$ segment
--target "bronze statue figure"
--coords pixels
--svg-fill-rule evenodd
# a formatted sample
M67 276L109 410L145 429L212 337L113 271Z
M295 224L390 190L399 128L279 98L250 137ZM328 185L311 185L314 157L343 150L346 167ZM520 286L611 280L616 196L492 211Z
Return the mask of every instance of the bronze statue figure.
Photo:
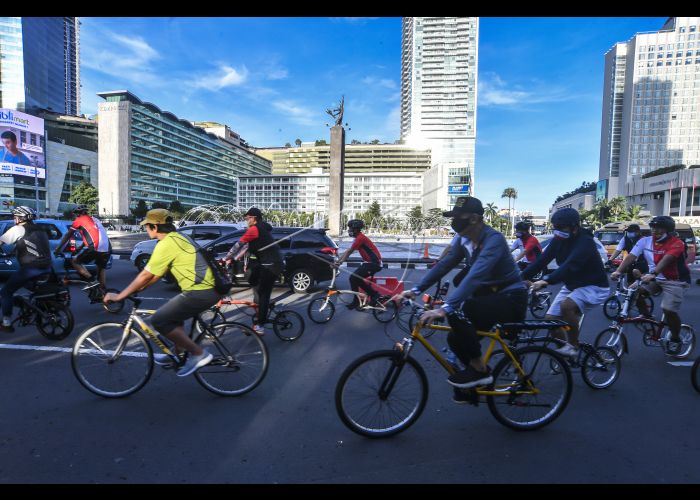
M335 120L335 126L342 125L344 109L344 96L342 96L338 108L334 109L330 108L326 109L326 113L333 117Z

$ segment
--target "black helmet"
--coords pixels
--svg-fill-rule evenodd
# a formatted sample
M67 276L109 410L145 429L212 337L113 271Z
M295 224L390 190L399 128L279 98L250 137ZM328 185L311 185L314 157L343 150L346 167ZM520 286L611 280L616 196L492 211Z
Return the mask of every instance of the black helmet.
M580 225L580 216L579 212L575 209L571 208L564 208L557 210L553 215L551 219L551 223L555 228L558 227L576 226Z
M82 204L75 206L72 212L73 214L78 215L87 214L89 211L87 205Z
M627 233L628 232L635 232L639 233L641 230L639 225L635 223L631 224L626 228Z
M661 228L666 229L667 232L671 232L675 231L675 222L673 218L665 215L655 216L649 223L650 228L660 227Z
M12 210L12 215L18 218L23 221L29 221L33 220L37 218L37 214L35 210L29 207L25 206L18 206Z
M528 231L530 228L530 224L526 222L522 221L521 221L516 224L515 225L515 230L526 231Z
M347 225L349 229L358 230L362 230L365 226L364 221L360 219L354 219L349 221L348 221Z

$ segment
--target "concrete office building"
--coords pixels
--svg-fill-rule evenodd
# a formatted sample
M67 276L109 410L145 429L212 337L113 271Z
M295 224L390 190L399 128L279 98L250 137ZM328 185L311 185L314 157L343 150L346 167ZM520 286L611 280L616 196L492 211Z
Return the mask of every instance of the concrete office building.
M256 206L264 210L273 210L307 212L327 214L329 207L329 173L320 168L314 168L311 172L302 174L286 174L259 176L241 176L239 194L242 206ZM397 218L404 218L410 209L421 204L422 192L422 174L413 172L393 172L389 173L373 172L345 172L344 212L351 215L366 211L374 200L380 204L382 213Z
M175 115L141 99L126 90L97 93L106 101L98 105L99 121L98 147L99 165L98 185L101 211L106 208L108 214L128 216L139 200L144 200L150 205L155 202L169 203L177 199L187 208L205 204L237 204L237 180L239 176L271 174L271 163L231 140L210 133Z
M9 108L32 114L45 110L57 113L72 115L80 115L80 46L79 42L80 22L77 17L0 17L0 108Z
M628 41L616 44L606 55L603 119L598 189L598 198L621 195L627 198L628 204L639 205L653 215L663 214L677 216L700 215L700 190L693 189L693 185L700 185L700 176L695 166L700 164L700 17L672 17L656 32L638 33Z
M430 149L432 153L432 166L439 169L432 174L437 184L431 188L433 193L426 208L449 208L459 196L475 194L474 183L475 162L479 18L459 17L408 17L403 19L402 36L401 127L401 138L408 146Z

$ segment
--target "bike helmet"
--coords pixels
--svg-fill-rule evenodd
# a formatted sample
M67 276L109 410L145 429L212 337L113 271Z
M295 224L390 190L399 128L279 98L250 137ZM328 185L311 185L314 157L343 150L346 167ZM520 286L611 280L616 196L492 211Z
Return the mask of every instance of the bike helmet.
M73 214L78 215L87 214L89 211L87 205L81 204L75 207L72 211Z
M37 218L37 214L35 210L29 207L25 206L18 206L12 210L12 215L18 218L23 221L29 221L33 220Z
M348 229L348 233L351 237L358 233L357 232L362 230L365 226L364 221L363 221L359 219L354 219L349 221L348 221L347 225Z
M522 221L521 221L516 224L515 225L515 230L524 231L528 231L530 228L530 224L526 222Z
M630 224L626 229L627 232L634 232L639 233L641 230L639 225L637 224Z
M649 227L652 228L659 227L664 229L668 232L672 232L675 231L675 222L673 218L669 216L661 215L663 216L654 216L649 223Z
M571 227L580 225L580 216L579 212L575 209L571 208L562 208L553 214L551 219L551 223L555 228L560 227Z

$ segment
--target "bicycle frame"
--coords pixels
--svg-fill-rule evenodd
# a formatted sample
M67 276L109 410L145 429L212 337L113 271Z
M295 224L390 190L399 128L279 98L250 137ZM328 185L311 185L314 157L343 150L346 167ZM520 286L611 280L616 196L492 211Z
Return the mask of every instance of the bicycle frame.
M327 289L326 296L326 302L328 302L333 295L350 294L357 296L361 307L368 309L386 310L386 308L383 304L379 303L380 307L368 306L369 298L367 294L363 292L356 292L352 290L347 290L343 289L339 290L335 288L335 283L338 275L340 274L338 269L335 269L333 273L333 277L330 284ZM366 278L365 277L364 282L377 291L372 284L373 283ZM325 303L320 310L321 312L325 307Z
M159 334L150 328L140 316L149 316L154 314L156 310L137 309L138 304L135 304L128 318L124 324L122 338L117 348L111 358L112 361L118 359L127 343L131 331L134 323L139 331L146 334L148 338L154 342L164 353L176 359L176 355L167 347L165 343L160 340Z

